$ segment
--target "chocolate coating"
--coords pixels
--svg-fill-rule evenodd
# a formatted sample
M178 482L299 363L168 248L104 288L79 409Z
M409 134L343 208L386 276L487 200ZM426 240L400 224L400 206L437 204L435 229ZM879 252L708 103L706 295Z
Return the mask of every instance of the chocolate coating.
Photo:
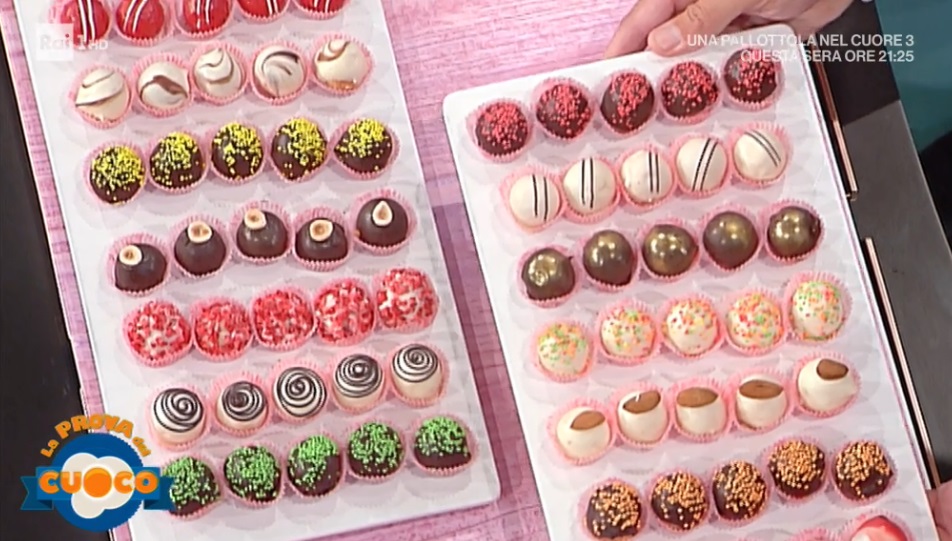
M886 491L890 486L894 473L884 451L878 444L867 441L853 442L846 447L835 457L834 470L834 481L841 494L849 500L860 501L875 497Z
M612 482L596 488L589 500L585 514L585 525L589 533L596 539L614 540L619 539L631 539L640 532L644 522L641 501L637 492L632 486L619 482Z
M706 226L703 235L703 242L705 249L716 264L725 269L735 269L748 261L755 253L758 247L759 237L755 227L748 218L739 213L731 211L725 211L714 216Z
M368 478L385 477L392 474L400 468L404 459L405 452L400 435L390 426L380 423L369 422L363 425L352 433L348 445L347 462L351 472L360 477Z
M585 270L594 279L607 284L619 286L626 285L631 281L636 260L636 256L628 240L619 231L605 230L596 233L584 244L582 257Z
M173 508L169 511L172 515L180 517L188 517L204 508L217 502L221 497L221 491L217 479L209 466L200 460L186 456L176 460L163 469L162 475L173 477L173 487L178 483L182 483L184 488L172 489Z
M241 181L257 174L263 165L264 151L256 129L236 123L230 123L221 128L213 139L211 147L212 166L226 179L237 181Z
M569 139L577 136L585 129L592 117L592 110L584 91L574 85L563 83L552 86L542 94L537 105L536 116L546 131L557 137Z
M533 253L525 262L521 272L521 276L528 298L535 300L544 300L555 299L569 294L574 288L576 281L575 273L571 258L552 248L543 248Z
M814 444L797 440L781 443L770 455L767 467L770 474L778 491L791 498L798 499L805 498L817 492L822 488L826 474L826 460L825 453Z
M286 470L289 481L300 494L311 497L322 496L331 492L341 481L343 474L343 458L339 450L335 453L331 452L315 454L307 449L307 443L320 440L324 441L328 451L332 451L337 446L324 436L315 436L296 446L290 451L287 462Z
M525 146L529 136L529 122L517 104L505 102L498 102L490 105L484 109L477 119L475 130L475 137L478 145L487 153L494 156L504 156L520 150Z
M660 90L664 109L674 118L690 118L704 113L714 105L719 95L719 90L715 78L702 64L692 61L688 61L677 64L662 82Z
M656 484L652 491L650 501L652 509L658 520L677 530L686 531L692 530L701 524L708 514L710 503L706 490L701 480L692 474L679 472L663 476Z
M333 150L340 163L350 170L359 174L373 174L382 171L389 163L394 152L394 140L388 128L380 122L372 119L362 119L350 124Z
M149 163L151 177L159 185L169 189L181 189L189 187L203 178L205 170L205 161L198 144L192 137L184 133L176 132L165 137L158 143L151 153Z
M163 281L168 265L166 258L158 248L148 244L138 243L122 248L116 259L114 269L114 284L120 290L130 292L140 292L149 290L157 286Z
M712 487L712 492L716 510L721 517L730 520L746 520L757 516L765 507L767 503L767 485L762 475L754 465L747 462L737 461L724 465L715 474Z
M779 210L770 217L767 232L767 239L768 247L775 255L786 258L794 258L803 256L815 248L821 235L822 227L819 218L810 211L802 207L796 206L786 206Z
M648 269L660 276L676 276L688 270L698 256L698 246L691 234L686 230L676 225L660 224L651 228L645 237L642 249L642 257Z
M236 233L236 241L238 249L245 255L252 258L272 258L281 256L288 249L288 231L283 222L275 214L265 211L258 211L264 217L264 225L256 230L248 226L248 216L243 220Z
M222 236L207 224L203 222L194 222L180 232L176 239L174 247L174 256L179 265L188 273L194 276L202 276L218 270L224 264L227 253L225 242Z
M327 262L338 261L344 258L349 252L349 243L344 230L341 225L329 220L319 218L305 224L296 232L295 251L300 258L309 261L320 261Z
M362 206L357 215L356 234L361 241L369 245L379 247L390 247L399 244L407 239L409 232L409 217L407 211L400 203L388 198L377 198L369 201Z
M625 72L617 75L612 79L602 98L600 110L604 119L612 128L621 133L630 133L645 124L650 118L654 110L655 98L654 91L649 81L644 75L634 72Z
M725 86L730 95L741 102L752 103L761 103L772 95L777 90L779 82L776 63L765 55L763 51L755 49L742 49L732 54L725 65L723 75Z

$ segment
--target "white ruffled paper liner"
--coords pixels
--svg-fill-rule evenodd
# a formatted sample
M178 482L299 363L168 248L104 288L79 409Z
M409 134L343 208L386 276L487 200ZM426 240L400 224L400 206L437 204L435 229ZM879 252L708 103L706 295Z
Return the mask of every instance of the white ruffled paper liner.
M188 27L184 19L183 2L173 2L176 6L174 20L177 29L188 38L203 41L214 37L222 33L231 23L233 19L235 10L234 0L210 0L214 2L212 8L220 6L227 6L228 10L227 14L220 25L207 29L194 31Z
M721 87L719 80L718 72L712 67L706 63L695 60L687 60L675 64L665 71L658 80L657 88L658 92L657 96L660 102L659 109L665 119L675 124L685 126L699 124L711 116L714 111L718 109L722 103L724 91ZM709 75L717 92L716 99L704 109L698 113L688 116L676 116L665 107L664 102L664 84L676 69L686 64L696 64L702 67Z
M315 312L315 334L318 340L325 344L338 347L345 347L357 345L365 340L374 332L377 322L377 316L371 291L363 281L355 278L342 278L331 281L320 288L315 295L313 304ZM344 312L340 314L348 319L347 327L352 327L352 318L357 318L357 325L365 317L369 317L369 327L363 331L347 330L339 338L328 329L329 325L325 320L326 316L323 312L322 300L331 295L337 299L334 303L334 308L339 310L340 294L343 289L352 290L356 297L357 307L348 306L344 308Z
M517 266L519 275L515 277L520 282L519 289L520 293L525 300L540 308L547 309L555 308L564 304L574 295L580 290L583 277L583 271L577 259L572 256L572 250L556 245L546 245L528 251L521 256ZM553 249L569 259L574 275L574 283L572 289L565 294L560 296L546 299L535 299L530 297L525 284L523 283L521 275L527 264L536 254L545 249Z
M443 350L430 343L418 343L412 342L394 348L387 354L386 361L389 364L387 368L390 373L390 382L393 395L404 404L411 408L425 408L436 404L442 400L446 393L449 386L451 367ZM426 348L432 351L435 355L439 364L440 372L440 386L437 393L432 396L424 398L413 398L405 396L400 390L396 384L397 376L393 368L393 361L397 354L403 349L414 345L418 345Z
M687 198L694 199L708 198L716 195L726 187L734 176L734 172L731 148L727 146L722 138L708 134L692 132L678 137L670 147L674 171L675 183L680 194ZM677 161L677 157L685 144L693 139L713 139L723 149L725 157L725 170L722 177L716 186L706 189L694 190L689 179L683 179Z
M369 412L377 408L388 399L391 386L389 370L381 362L378 357L369 350L356 350L337 357L329 374L329 380L331 390L330 394L336 409L351 415L358 415ZM337 373L344 361L353 356L364 356L372 359L378 364L381 380L375 397L361 406L357 407L344 404L342 397L338 395L337 384Z
M733 417L737 428L742 431L752 433L763 433L771 431L785 422L796 409L796 391L789 377L783 372L776 368L749 368L730 378L727 387L730 391L734 408ZM785 406L779 417L772 422L760 427L751 426L741 420L738 406L740 399L740 388L745 382L758 379L768 381L781 386L785 402Z
M196 280L209 278L221 272L228 265L231 260L232 250L232 244L228 230L224 223L213 216L209 215L197 214L188 217L174 225L171 229L171 234L169 238L168 244L174 265L184 278L191 280ZM178 236L184 231L193 223L199 221L201 221L208 225L223 241L225 248L225 256L219 268L208 273L197 275L193 274L186 270L176 256L175 251L175 247Z
M294 216L292 226L294 237L292 252L293 257L299 264L308 269L317 272L329 272L342 266L349 260L353 252L354 244L351 228L347 224L344 214L330 207L318 206L299 213ZM319 219L328 220L341 229L345 236L347 243L347 252L343 258L331 261L314 261L306 259L298 253L296 237L299 231L314 221Z
M269 390L264 382L258 375L245 371L226 374L215 379L212 384L207 400L208 405L217 430L226 434L239 438L248 438L259 432L269 424L272 415L273 407ZM219 416L218 405L220 398L230 385L242 382L246 382L258 387L262 392L264 406L259 425L248 428L236 428L228 426Z
M195 302L189 309L190 319L193 329L195 349L209 361L219 363L234 361L244 355L250 348L254 342L255 334L253 322L249 311L241 302L225 297L212 297ZM242 328L228 328L229 343L226 350L214 351L206 345L200 335L200 328L207 325L204 321L210 310L227 307L241 316L239 323ZM221 322L217 322L212 330L213 335L210 339L221 349ZM243 331L246 325L247 339L238 339L235 334L239 331Z
M343 486L348 475L348 468L346 452L346 447L341 445L339 441L329 433L321 431L307 436L298 440L294 443L288 445L282 455L284 459L284 469L283 474L286 482L291 494L308 501L317 501L332 495L341 487ZM306 495L292 482L290 473L291 461L291 453L295 447L310 438L316 436L322 436L333 442L337 446L340 460L340 477L337 482L331 490L322 494L316 495Z
M619 478L610 477L592 485L585 490L577 505L577 520L583 531L587 541L605 541L606 538L597 536L591 532L587 518L589 504L594 494L598 489L615 484L623 485L632 491L637 497L640 510L635 535L613 538L619 541L628 541L638 538L638 535L649 530L649 521L652 514L649 512L650 503L636 486Z
M278 125L272 130L265 146L264 146L267 156L267 160L273 170L279 175L282 180L292 184L301 183L310 180L323 170L331 160L330 155L332 150L329 145L329 141L323 129L317 121L311 117L301 115L297 115ZM317 130L325 144L324 155L322 161L315 167L297 178L289 178L276 162L274 149L279 135L279 130L292 120L302 120L311 123Z
M908 525L904 520L890 511L883 511L878 510L867 512L857 517L846 524L837 535L836 539L843 541L853 541L853 537L866 522L876 518L883 518L894 526L904 537L892 539L900 539L906 541L914 541L915 537ZM833 539L832 534L827 539Z
M729 392L722 383L712 378L700 377L685 380L678 383L669 388L667 392L670 393L670 403L673 408L670 413L674 420L674 427L678 434L687 440L697 443L709 443L717 440L729 432L735 423L733 396ZM703 434L697 434L689 431L680 424L678 398L681 392L691 388L705 388L715 392L719 397L724 408L725 424L716 431ZM713 407L713 403L697 408L690 408L698 410Z
M836 352L828 351L815 351L800 358L796 363L791 379L791 386L799 411L810 416L823 419L838 415L850 407L862 393L862 379L855 367L842 355ZM799 390L799 375L806 365L817 359L830 359L847 367L849 376L853 381L857 390L844 404L828 411L817 411L806 405Z
M527 166L519 169L506 177L500 185L499 192L502 201L514 224L527 233L535 233L543 230L559 220L563 215L567 206L561 181L555 179L555 175L537 166ZM557 208L544 223L537 225L529 225L520 221L513 211L510 202L510 194L517 181L523 178L533 176L541 177L558 196L559 203Z
M208 153L209 164L208 168L210 173L221 182L227 185L233 186L247 184L259 176L265 169L269 161L267 156L269 151L266 140L264 138L261 130L253 124L236 120L227 123L223 123L217 128L210 130L202 139L202 148L206 149ZM261 146L262 155L259 165L255 170L251 171L249 175L241 177L229 177L225 171L219 171L214 162L215 149L214 148L214 140L225 127L233 123L254 130Z
M593 335L596 339L601 356L613 363L628 366L641 364L651 359L657 355L661 347L662 339L660 327L653 311L647 304L631 299L626 299L610 305L602 309L597 316ZM601 336L601 329L613 315L619 311L627 311L632 309L648 317L651 334L651 342L645 355L637 356L626 356L610 353Z
M140 92L133 92L133 100L136 108L151 116L158 118L167 118L178 114L191 106L194 98L194 90L191 85L188 62L179 56L169 53L159 53L144 58L134 64L130 77L130 85L134 88L138 88L141 75L149 66L159 62L166 62L172 64L181 69L189 88L187 88L188 96L181 104L171 108L160 108L147 104L142 100Z
M536 368L542 375L557 383L567 383L577 381L585 377L593 369L595 362L595 345L592 339L590 330L580 322L571 320L560 320L543 325L535 332L530 343L530 351L527 352ZM587 349L584 364L579 370L572 373L561 374L553 372L544 365L540 357L539 346L541 340L544 335L555 327L564 327L579 334L579 339L583 341Z
M310 79L323 91L334 96L348 96L357 92L362 89L375 70L375 65L374 58L369 49L363 42L358 40L347 34L335 33L325 35L318 39L315 46L309 54L310 62ZM318 56L325 45L333 40L341 40L346 41L358 47L366 60L368 68L367 72L363 76L355 85L353 89L344 89L335 87L320 78L318 73L316 64Z
M240 496L233 491L225 473L227 460L231 452L221 461L221 474L224 485L223 493L227 495L242 507L253 509L262 509L270 507L276 504L284 495L286 480L286 466L283 455L278 452L274 445L269 442L261 441L256 441L239 447L258 447L267 450L275 460L278 473L278 478L276 484L277 495L274 499L264 502L256 502Z
M373 279L372 291L375 302L377 324L378 328L401 333L411 333L421 331L430 327L433 323L440 309L440 300L428 274L419 269L408 267L400 267L391 269L378 274ZM408 310L405 302L397 302L393 296L392 286L394 282L404 280L409 277L419 282L416 292L416 302L425 305L412 311ZM380 305L385 302L389 302L392 306L385 308ZM428 310L424 310L427 305L431 306ZM406 293L400 293L401 298Z
M793 155L793 147L786 129L780 124L764 122L753 122L736 128L729 133L727 139L727 147L731 155L730 161L733 165L733 171L736 178L746 185L756 188L765 188L781 182L789 168ZM783 149L785 161L784 165L774 177L761 180L746 177L742 172L736 161L734 154L734 149L740 138L744 133L752 130L764 131L775 135L780 142Z
M407 444L407 440L403 432L397 427L390 423L379 418L371 418L362 422L354 424L347 430L347 444L344 448L345 461L348 462L347 469L348 475L352 478L365 483L376 484L381 484L395 477L403 468L406 464L408 451ZM350 442L352 436L361 426L374 423L383 425L391 429L396 435L400 442L402 453L400 459L400 463L389 475L375 476L366 476L360 475L349 466Z
M307 87L309 70L306 54L290 41L280 40L263 44L250 56L250 86L255 95L267 104L274 107L285 105L299 98ZM263 88L255 74L258 57L266 50L272 47L277 47L291 52L297 56L300 62L302 71L302 81L300 85L287 94L279 95L273 95Z
M645 494L646 502L646 510L650 510L653 522L659 526L658 531L667 538L678 537L688 533L694 532L708 524L714 511L714 504L709 490L710 480L687 469L679 468L670 471L657 474L647 485L648 489ZM678 474L687 475L699 481L705 501L705 509L697 524L687 530L679 528L663 520L654 509L651 502L657 485L666 477Z
M764 288L753 287L729 294L722 300L724 325L726 332L726 342L733 350L747 357L753 357L766 355L776 350L783 345L788 334L789 326L782 301L771 291ZM735 336L736 332L732 328L730 315L736 302L741 301L749 297L760 295L766 303L773 308L776 316L776 328L772 342L762 345L746 345L741 343L740 337ZM750 320L755 318L746 317L741 320Z
M618 189L625 201L638 211L646 211L656 208L671 198L680 184L678 174L672 157L668 149L651 143L646 143L634 147L624 153L615 161L613 169L617 171ZM657 154L660 163L668 167L671 177L671 185L665 193L650 201L637 200L629 191L626 186L623 166L626 160L640 151Z
M211 417L214 413L214 407L210 408L205 394L192 385L186 384L176 384L160 388L152 392L146 404L150 439L163 449L178 453L187 452L201 442L210 432L212 423ZM156 429L153 417L154 404L159 395L167 390L173 388L186 390L193 393L198 399L203 409L203 427L195 437L187 442L177 443L168 442Z
M750 112L758 111L766 109L775 104L783 90L785 82L785 78L781 62L774 58L772 54L757 47L747 47L734 52L739 52L753 54L758 54L762 55L761 60L772 63L775 68L777 83L776 89L767 97L759 102L750 101L734 96L727 87L723 74L725 73L728 62L734 53L726 56L719 72L722 76L721 81L724 100L725 104L737 109Z
M241 260L256 265L266 265L285 258L291 250L294 243L295 232L288 227L292 222L286 211L279 205L270 201L254 201L241 206L233 215L229 231L235 246L234 254ZM277 217L285 229L287 239L285 248L279 255L272 257L256 257L243 253L237 242L237 235L244 220L246 213L252 210L258 210L269 213Z
M345 219L355 246L375 256L391 255L399 251L409 244L417 228L417 221L416 212L412 203L396 191L388 188L384 188L363 194L354 200L349 209ZM406 237L398 243L387 246L374 245L361 238L359 228L360 217L362 208L368 203L377 199L388 199L402 207L406 214L408 223Z
M679 280L696 270L700 266L701 254L701 245L697 231L687 222L675 217L670 217L651 222L646 225L637 233L635 246L639 251L640 266L652 279L667 283L671 283ZM677 274L667 275L660 274L652 268L644 256L647 238L651 231L658 226L675 226L688 234L693 242L696 251L690 265L683 271Z
M114 208L129 204L134 200L142 195L145 190L148 175L147 171L148 167L148 161L144 158L144 154L141 148L129 142L122 140L105 143L97 147L85 157L82 169L83 184L88 192L95 200L104 205ZM102 199L95 189L92 184L92 166L98 157L106 151L113 148L124 148L130 149L139 159L142 166L143 176L138 188L130 197L124 200L112 202Z
M531 111L520 101L503 98L485 102L475 109L466 117L466 128L471 143L483 158L493 163L500 164L510 163L526 153L532 145L535 131L535 124L531 116ZM522 146L509 152L497 155L487 151L480 146L476 132L479 118L486 110L495 105L507 105L515 107L525 120L527 132L526 140Z
M621 191L618 172L610 160L593 154L572 162L558 173L559 183L562 189L562 194L565 198L562 216L570 222L578 224L592 224L605 219L614 213L618 207L621 200ZM568 171L575 165L589 159L599 162L606 166L612 172L612 187L614 191L611 202L604 208L588 213L583 213L573 207L568 198L568 190L565 185ZM594 186L593 190L597 190L597 186Z
M353 180L362 181L374 180L384 175L396 161L400 151L400 142L398 138L391 128L384 122L376 118L368 116L364 116L349 119L339 126L337 130L331 135L329 150L338 166ZM389 135L392 147L390 155L387 161L376 171L363 172L353 169L345 164L343 159L339 155L337 149L342 139L347 132L350 126L362 120L379 122L384 128L387 135Z
M599 291L611 293L617 293L626 289L638 280L641 262L642 258L638 254L639 250L639 246L636 240L618 230L611 230L620 234L628 244L632 254L631 267L631 274L629 279L626 283L617 285L601 281L591 275L585 265L585 245L591 238L608 229L594 232L592 235L580 238L572 249L573 260L579 262L584 280L594 288Z
M783 264L792 264L806 259L812 255L821 244L825 235L826 228L822 219L819 214L813 206L801 200L783 199L772 204L761 211L760 218L760 223L763 228L764 242L765 250L770 257L776 261ZM813 215L818 222L820 230L814 247L808 251L797 256L785 257L775 253L770 244L766 239L767 234L769 233L770 221L772 217L786 207L798 207L805 210Z
M313 334L315 327L315 320L309 295L299 288L288 286L282 286L266 290L257 295L252 302L250 309L254 334L257 343L264 348L274 351L287 352L297 349L304 345ZM271 336L265 332L265 322L260 319L259 312L268 298L279 295L287 297L289 301L297 305L289 307L282 313L273 313L272 317L285 320L285 325L278 325L286 332L290 323L297 320L294 311L295 307L301 309L302 320L294 326L295 330L282 336Z
M657 314L657 318L665 346L672 352L683 360L692 361L700 358L718 349L724 342L726 333L723 321L717 310L715 302L705 295L693 294L683 297L674 298L663 303ZM696 302L700 306L704 306L713 317L716 328L716 335L712 343L702 351L694 353L685 352L681 349L670 339L667 327L667 319L672 309L682 302Z
M595 101L592 96L590 89L576 79L565 77L552 77L544 80L536 86L531 95L532 109L532 115L536 120L540 129L547 135L550 140L560 143L565 143L577 140L584 135L591 126L595 115L594 108ZM539 118L540 110L540 101L553 87L566 85L574 88L579 91L581 97L587 104L588 117L580 127L578 133L568 137L563 136L552 132L547 129Z
M260 15L249 12L242 3L241 0L236 0L237 9L243 16L245 20L254 23L265 23L274 21L278 19L287 12L291 3L291 0L277 0L275 3L279 9L276 12L265 15ZM266 8L270 5L270 1L262 2Z
M610 403L614 408L613 414L617 430L618 439L624 444L636 449L650 449L662 444L666 441L670 434L674 424L674 413L673 394L659 386L649 382L644 381L621 388L611 395ZM620 413L624 405L622 401L628 396L637 393L645 393L652 391L659 392L662 401L655 407L662 409L665 413L667 421L660 437L653 441L646 441L635 439L625 431Z
M216 507L222 503L225 498L226 489L221 471L216 467L210 457L200 452L189 452L179 456L175 457L162 464L160 471L165 472L168 467L173 463L184 458L191 458L200 462L208 468L218 488L219 496L215 501L204 506L197 511L186 515L176 515L169 512L168 515L176 520L184 521L188 522L198 520L210 512Z
M114 24L112 11L109 6L102 2L93 2L94 5L98 4L102 6L107 17L107 27L102 33L101 37L97 38L91 39L82 44L77 44L74 40L70 40L71 45L75 50L82 51L92 49L94 45L107 40ZM47 19L49 23L56 24L64 24L73 26L73 20L65 18L65 10L76 0L54 0L47 12Z
M873 439L864 438L850 441L835 450L830 459L830 483L835 489L834 491L840 502L851 507L860 507L869 505L881 501L897 483L897 478L900 474L893 459L891 457L886 446L879 442ZM850 447L857 444L864 444L866 443L874 444L881 450L892 474L886 485L880 493L867 497L855 498L844 493L837 484L837 469L836 465L839 456Z
M617 436L618 430L615 424L615 417L606 405L593 399L578 398L562 406L549 417L546 424L546 433L553 448L565 464L572 466L582 466L596 462L606 455L614 446ZM604 447L596 452L587 456L581 457L572 456L559 440L557 432L558 425L564 416L573 410L581 408L597 412L603 416L609 432L609 438Z
M766 236L765 222L760 220L746 208L740 205L729 203L718 207L703 216L699 222L699 229L701 240L702 259L722 273L728 275L741 271L755 261L762 252ZM749 258L734 268L729 268L720 264L714 257L704 241L704 233L711 222L723 213L736 213L747 219L757 235L757 245Z
M195 49L188 61L190 85L194 94L203 101L213 105L222 106L233 102L245 93L250 82L251 76L251 64L240 49L230 42L224 41L211 41L203 44ZM232 58L234 64L242 73L242 81L238 89L233 95L222 97L213 96L204 91L196 82L195 68L199 59L205 54L216 49L221 49Z
M643 73L634 68L628 67L612 72L601 80L594 88L593 97L602 97L595 102L598 112L595 116L598 120L595 125L599 132L616 139L632 137L642 132L658 118L660 105L660 94L655 84ZM612 84L617 77L630 74L643 77L651 92L652 106L648 117L643 123L628 131L620 130L611 124L607 119L602 108L606 94L610 89Z
M784 303L784 311L790 323L789 328L794 338L803 343L809 343L818 344L832 341L841 334L850 316L852 301L847 289L841 279L832 274L824 272L803 272L795 275L791 279L785 289L783 297ZM837 329L830 334L825 336L815 337L807 336L804 330L797 328L796 319L793 315L794 306L792 300L799 286L808 281L819 281L827 284L839 293L840 315L840 324Z
M107 253L105 268L107 279L120 292L131 297L144 297L159 290L169 279L172 263L168 247L161 239L153 235L145 233L139 233L121 237L114 242ZM166 262L166 267L160 282L145 290L135 291L120 289L115 282L115 272L120 254L124 247L135 244L141 244L150 245L157 249Z
M770 477L776 493L787 506L797 506L809 502L827 490L831 483L833 458L818 440L807 436L795 436L781 439L763 451L759 459L760 466ZM786 444L794 442L802 442L816 447L823 454L824 467L822 471L822 477L816 490L806 496L795 496L783 491L777 484L770 469L771 458L778 449Z
M123 6L117 6L114 16L114 23L116 32L120 39L131 45L139 47L155 47L167 39L174 31L174 12L168 1L164 0L150 0L150 3L161 7L163 23L157 35L140 38L126 33L120 21L119 14Z
M189 319L171 302L161 299L154 299L136 308L125 316L122 323L123 339L137 361L146 366L156 368L171 365L186 355L193 346L194 340L193 328ZM183 331L187 334L187 339L179 348L159 357L151 357L135 346L130 336L137 318L142 316L142 312L160 306L164 308L174 315L177 323L183 327ZM147 320L153 320L149 316Z
M68 94L68 100L69 106L73 108L86 123L96 128L104 130L113 128L120 125L127 117L132 107L134 90L125 71L117 66L102 64L96 64L82 71L74 80ZM102 120L94 117L80 110L76 105L76 101L80 87L87 76L99 69L107 69L121 75L128 93L128 101L124 110L120 116L113 120Z
M199 154L203 166L201 176L194 180L187 186L175 188L163 185L157 181L153 173L152 160L152 156L151 152L145 161L148 183L159 191L167 194L176 195L188 193L194 190L207 178L210 167L210 157L207 152L207 147L202 144L202 138L192 132L185 130L176 130L170 132L155 139L150 143L150 147L154 151L163 140L167 137L174 134L180 134L190 137L195 144Z
M437 477L451 477L459 474L471 467L474 463L478 461L479 449L478 443L467 424L455 415L442 413L429 416L419 419L408 433L410 436L411 449L408 450L409 460L412 465L416 468L430 476ZM465 439L469 454L469 460L464 464L451 468L428 468L421 463L416 455L416 437L423 424L427 421L437 417L442 417L454 421L461 427L465 434Z
M327 408L328 403L332 401L331 379L325 370L306 358L300 357L285 359L278 362L271 370L266 380L268 385L267 392L271 395L272 407L272 418L276 417L282 421L294 425L301 425L311 422ZM299 417L291 415L282 408L275 392L275 386L278 379L284 372L293 368L301 368L313 371L324 384L324 403L316 410L306 417Z
M318 20L326 20L334 17L347 7L350 0L293 0L300 13L307 17Z

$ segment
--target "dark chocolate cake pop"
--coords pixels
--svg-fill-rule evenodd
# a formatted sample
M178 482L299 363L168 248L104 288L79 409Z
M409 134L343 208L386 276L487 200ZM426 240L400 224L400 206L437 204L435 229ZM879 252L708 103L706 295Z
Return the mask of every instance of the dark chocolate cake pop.
M749 260L757 251L759 239L756 229L749 219L742 214L731 211L717 213L704 228L703 243L708 254L717 265L728 270L738 268Z
M574 289L576 282L575 272L571 259L556 249L550 248L543 248L533 253L525 262L521 271L521 276L527 296L533 300L547 300L559 298L568 294Z
M683 228L676 225L662 224L651 228L645 237L642 249L642 256L648 269L657 275L665 277L677 276L685 272L692 266L698 255L698 246L692 235Z
M795 258L804 256L814 249L819 240L822 228L819 218L808 209L793 205L782 207L768 219L767 239L768 247L774 255L784 258Z
M120 290L128 292L140 292L147 291L157 286L164 280L168 266L166 258L158 248L150 244L142 243L135 243L123 247L119 252L116 259L114 269L114 284Z
M390 198L377 198L369 201L362 206L357 215L356 233L358 238L367 245L384 248L398 245L407 239L410 225L409 216L404 206Z
M588 275L600 282L611 285L620 286L628 284L632 278L636 256L628 240L619 231L605 230L596 233L584 244L582 256L583 265Z
M279 257L285 253L289 245L288 232L284 223L273 213L257 209L251 209L246 212L236 234L236 241L239 251L246 256L252 258L267 259Z
M196 221L191 223L178 234L174 247L174 257L185 272L194 276L202 276L217 271L224 264L227 254L226 246L223 237L204 221Z
M317 262L321 261L326 262L338 261L344 258L349 252L349 245L347 237L342 226L328 219L318 218L304 224L298 231L296 235L295 252L301 259Z

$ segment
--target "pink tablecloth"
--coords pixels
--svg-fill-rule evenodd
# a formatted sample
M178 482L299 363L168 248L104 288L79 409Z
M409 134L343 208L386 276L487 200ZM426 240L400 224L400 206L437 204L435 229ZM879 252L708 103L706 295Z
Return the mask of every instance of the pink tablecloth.
M516 3L493 0L384 0L398 62L434 210L479 387L502 485L502 497L497 503L487 507L394 526L384 529L341 537L339 541L414 540L531 541L548 539L498 340L494 326L441 117L442 99L450 92L482 84L550 70L596 59L632 0L522 0ZM54 266L87 408L95 412L101 409L100 396L61 216L11 0L0 0L0 23L16 85L23 123L48 234Z

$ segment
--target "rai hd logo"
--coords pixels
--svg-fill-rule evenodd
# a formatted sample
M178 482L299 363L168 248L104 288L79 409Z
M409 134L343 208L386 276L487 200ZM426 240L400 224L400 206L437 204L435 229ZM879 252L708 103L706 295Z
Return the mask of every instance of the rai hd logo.
M53 62L71 62L74 58L74 53L76 49L95 50L105 49L109 44L104 40L81 47L74 42L74 28L72 24L43 23L37 25L36 40L37 58L42 61Z

